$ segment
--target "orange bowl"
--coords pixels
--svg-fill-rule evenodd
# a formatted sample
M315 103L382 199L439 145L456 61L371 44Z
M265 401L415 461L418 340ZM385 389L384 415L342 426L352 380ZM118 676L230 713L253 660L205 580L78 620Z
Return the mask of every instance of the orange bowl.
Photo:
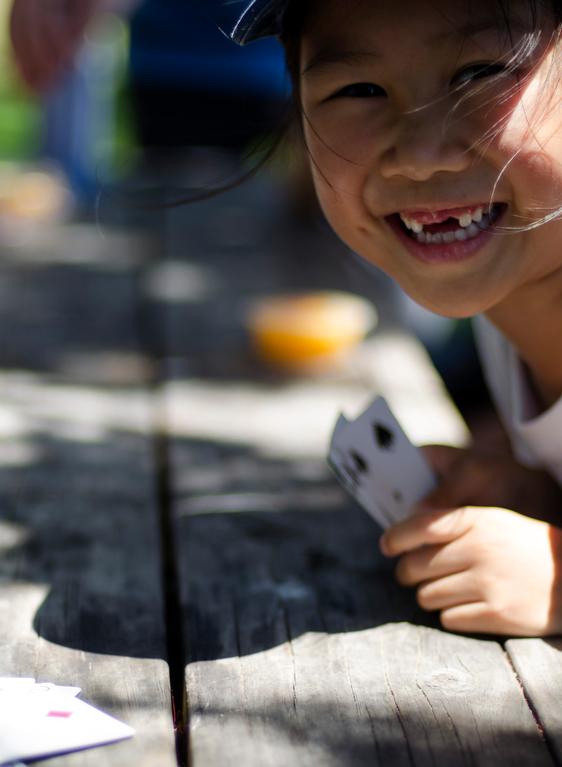
M254 349L262 360L274 366L292 369L321 366L325 367L340 360L356 347L376 324L377 316L374 306L368 300L342 292L315 292L311 293L268 297L257 302L249 310L247 322Z

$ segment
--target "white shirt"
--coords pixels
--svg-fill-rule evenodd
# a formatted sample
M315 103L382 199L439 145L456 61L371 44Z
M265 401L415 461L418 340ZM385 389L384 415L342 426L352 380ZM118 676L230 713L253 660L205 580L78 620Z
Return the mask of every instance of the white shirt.
M542 410L533 393L525 367L515 349L499 330L483 316L478 316L473 319L474 336L482 364L484 375L500 417L510 437L515 457L524 465L535 468L541 467L548 470L562 486L562 397L546 411Z

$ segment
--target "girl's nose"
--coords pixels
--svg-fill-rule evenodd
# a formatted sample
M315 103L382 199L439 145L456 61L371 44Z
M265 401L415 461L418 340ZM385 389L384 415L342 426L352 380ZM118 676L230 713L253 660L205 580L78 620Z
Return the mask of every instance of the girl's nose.
M462 172L469 167L470 159L466 144L459 135L458 117L451 115L447 118L429 114L433 110L427 110L428 114L423 114L424 109L402 117L396 129L393 140L389 143L381 158L380 170L383 177L389 179L400 176L417 181L426 181L438 172Z

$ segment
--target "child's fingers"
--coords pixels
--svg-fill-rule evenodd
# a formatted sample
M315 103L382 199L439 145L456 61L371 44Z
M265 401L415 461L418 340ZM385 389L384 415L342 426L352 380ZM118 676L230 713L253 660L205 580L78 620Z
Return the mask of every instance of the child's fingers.
M421 585L417 591L417 601L424 610L431 611L442 610L477 602L482 598L482 593L478 588L473 576L467 572L458 572Z
M424 546L404 554L398 562L395 571L395 575L399 583L404 586L414 586L425 581L430 581L467 570L472 564L465 547L457 545L457 540L445 545L438 545Z
M488 605L484 602L480 601L470 603L459 604L449 608L443 609L440 615L441 624L446 630L461 632L490 633L505 633L505 629L500 623Z
M449 543L462 535L469 530L472 525L473 513L472 509L463 507L462 508L433 511L417 514L387 530L380 539L380 547L383 554L387 556L398 556L412 550L428 545Z

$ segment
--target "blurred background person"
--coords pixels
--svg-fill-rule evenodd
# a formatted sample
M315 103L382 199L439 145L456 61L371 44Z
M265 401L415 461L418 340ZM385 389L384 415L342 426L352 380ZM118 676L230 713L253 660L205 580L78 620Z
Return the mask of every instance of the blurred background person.
M115 98L120 68L120 60L117 42L119 31L114 14L130 12L135 6L135 0L82 0L42 2L38 0L14 0L11 11L10 30L15 63L24 83L41 104L39 150L41 157L62 171L70 184L78 209L88 208L95 198L99 178L110 174L115 132Z
M41 100L44 112L42 154L63 169L80 204L86 206L94 200L99 179L105 176L115 134L115 98L119 75L119 58L115 43L115 28L106 22L108 13L129 17L127 88L136 139L148 167L174 166L187 148L197 146L221 147L241 153L282 125L290 93L281 50L276 40L267 40L244 50L236 47L222 34L197 0L13 0L10 27L15 62L24 82Z

